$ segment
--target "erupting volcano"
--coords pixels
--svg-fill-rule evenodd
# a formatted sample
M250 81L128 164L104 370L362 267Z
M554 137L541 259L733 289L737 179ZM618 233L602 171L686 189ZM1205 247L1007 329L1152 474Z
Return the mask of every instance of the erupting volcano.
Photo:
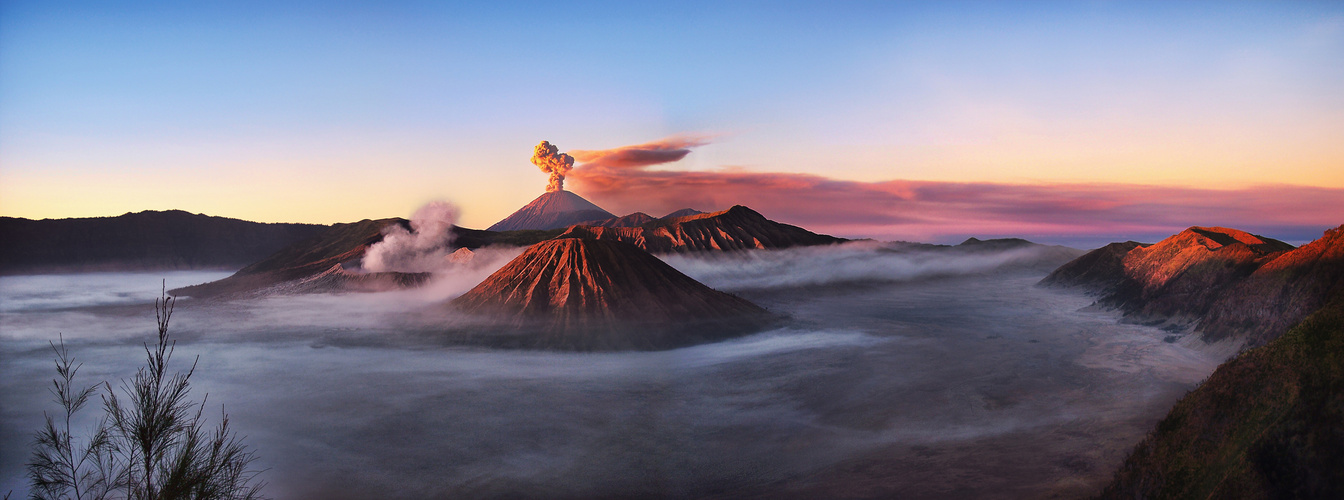
M615 215L579 196L563 189L564 176L573 168L574 159L570 155L558 152L558 148L547 141L543 141L535 147L531 162L550 176L546 192L506 218L489 227L489 231L544 230L560 228L583 222L613 219Z

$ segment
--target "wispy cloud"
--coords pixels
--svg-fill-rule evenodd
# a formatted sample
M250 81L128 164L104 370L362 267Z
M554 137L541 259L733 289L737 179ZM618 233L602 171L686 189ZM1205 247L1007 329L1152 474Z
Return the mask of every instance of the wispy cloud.
M1119 239L1154 240L1193 225L1221 225L1239 228L1286 240L1305 241L1318 237L1322 229L1344 224L1344 189L1272 185L1229 190L1125 184L995 184L897 180L878 182L839 180L811 174L755 172L732 169L713 171L672 171L645 168L665 161L635 161L631 151L676 152L676 160L685 157L693 143L675 143L670 140L609 150L577 168L571 176L578 191L613 210L661 213L687 207L711 211L743 203L777 220L843 236L944 242L966 236L1021 236L1077 245L1091 245Z

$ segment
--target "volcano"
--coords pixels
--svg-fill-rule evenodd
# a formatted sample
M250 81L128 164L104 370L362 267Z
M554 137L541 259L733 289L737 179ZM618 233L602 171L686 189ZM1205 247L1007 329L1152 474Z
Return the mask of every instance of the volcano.
M489 227L488 231L543 230L561 228L582 222L612 219L616 216L572 192L560 190L544 193L509 216Z
M717 340L758 331L774 320L773 315L744 299L711 289L630 243L577 238L563 238L537 243L461 297L451 301L452 306L465 313L485 317L506 329L508 334L496 336L492 343L518 347L575 350L644 350L665 349Z

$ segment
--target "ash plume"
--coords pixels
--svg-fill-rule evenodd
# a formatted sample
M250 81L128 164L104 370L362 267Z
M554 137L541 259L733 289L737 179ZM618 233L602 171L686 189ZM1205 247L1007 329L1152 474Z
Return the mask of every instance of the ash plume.
M543 141L535 147L531 162L550 175L547 191L551 192L563 190L564 177L574 166L574 158L567 154L558 152L558 148L547 141Z
M569 152L581 165L581 169L618 168L640 168L679 161L688 155L693 148L710 144L714 136L702 135L681 135L670 137L647 143L602 150L573 150Z
M411 216L410 231L399 225L392 225L386 230L382 241L370 246L361 264L364 270L372 272L394 271L399 272L432 272L442 267L454 235L451 231L458 214L458 208L446 202L436 201L422 206Z

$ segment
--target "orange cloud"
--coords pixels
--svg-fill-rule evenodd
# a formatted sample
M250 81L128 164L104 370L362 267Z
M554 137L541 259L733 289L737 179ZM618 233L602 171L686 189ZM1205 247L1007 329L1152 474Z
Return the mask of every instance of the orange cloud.
M599 152L569 175L580 193L616 212L666 213L686 207L712 211L743 203L776 220L842 236L923 241L949 241L967 236L1014 236L1084 246L1129 239L1151 242L1196 224L1235 227L1272 237L1301 242L1317 238L1325 228L1344 224L1344 189L1275 185L1233 190L1118 184L1038 184L1034 185L914 181L856 182L807 174L746 172L738 170L708 171L662 171L643 168L663 162L614 152L643 151L677 151L677 160L689 153L689 146L659 149L660 142Z

